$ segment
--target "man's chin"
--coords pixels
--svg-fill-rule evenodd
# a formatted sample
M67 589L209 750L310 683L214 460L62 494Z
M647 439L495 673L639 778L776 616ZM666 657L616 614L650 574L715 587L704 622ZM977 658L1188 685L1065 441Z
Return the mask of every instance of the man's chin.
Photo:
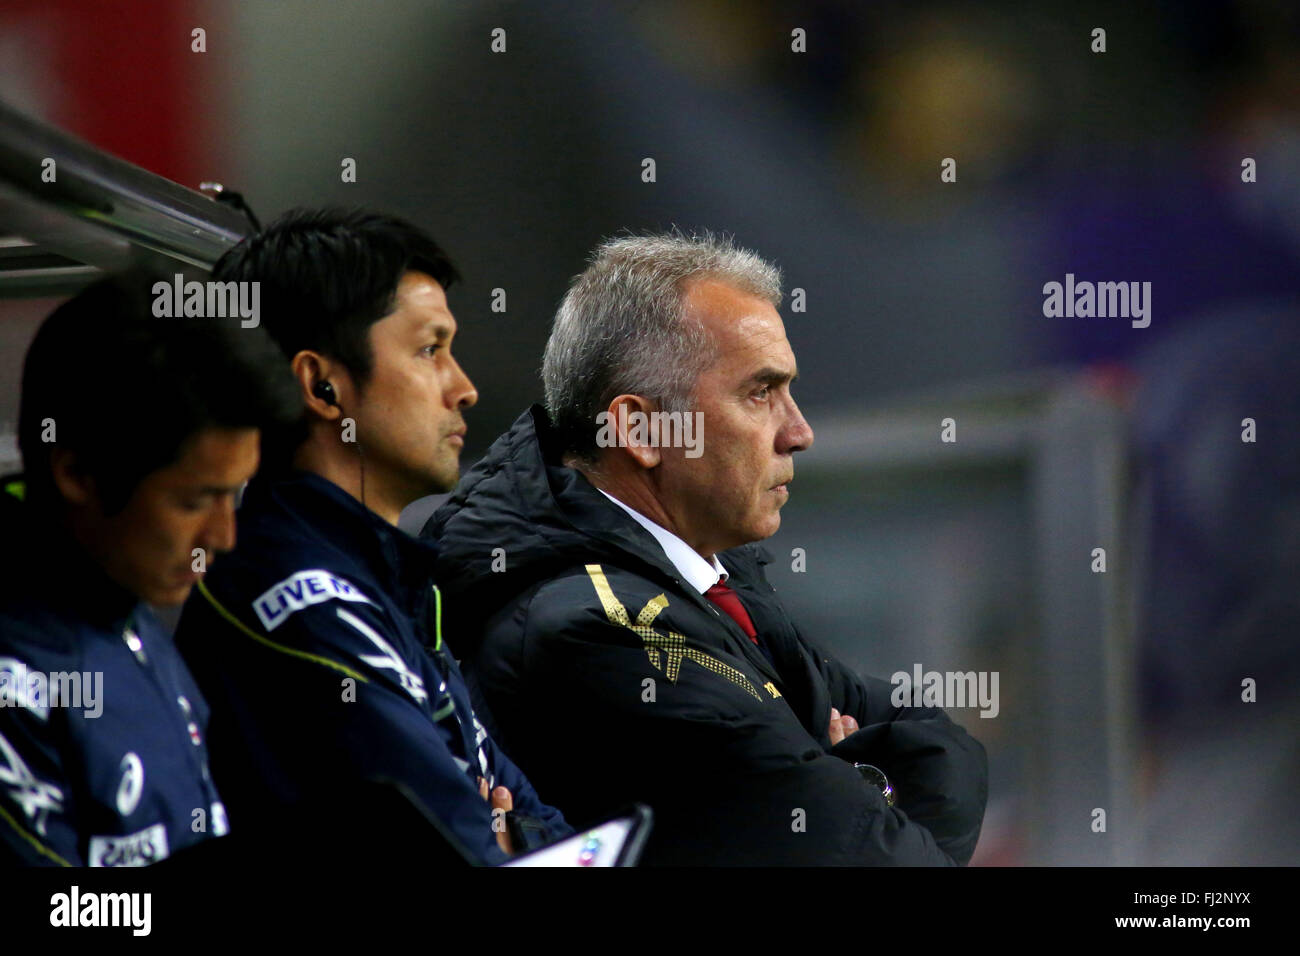
M786 502L781 502L770 514L766 523L767 533L763 536L768 537L774 534L779 530L781 523L780 509Z
M460 479L459 462L453 462L450 467L444 467L425 475L417 498L450 493L454 490Z
M766 520L758 523L750 528L744 543L749 543L766 539L772 536L780 529L780 514L774 514Z
M450 474L440 476L434 484L434 489L428 493L432 494L446 494L452 492L456 487L460 479L459 467L455 467Z
M184 604L193 590L194 584L192 582L184 585L169 587L159 587L150 589L149 593L140 596L145 602L156 607L167 608L178 607Z

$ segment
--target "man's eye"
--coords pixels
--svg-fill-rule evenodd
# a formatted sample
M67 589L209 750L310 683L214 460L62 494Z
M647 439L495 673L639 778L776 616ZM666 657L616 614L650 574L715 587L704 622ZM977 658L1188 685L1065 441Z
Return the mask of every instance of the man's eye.
M422 352L431 355L437 351L443 346L435 343L430 345L425 346L422 350Z
M754 393L754 397L764 400L768 398L770 393L771 387L770 385L765 385Z

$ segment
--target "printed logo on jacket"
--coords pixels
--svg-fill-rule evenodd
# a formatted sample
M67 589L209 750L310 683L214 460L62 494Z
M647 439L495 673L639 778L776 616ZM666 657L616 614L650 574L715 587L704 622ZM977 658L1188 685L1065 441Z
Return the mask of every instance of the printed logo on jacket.
M267 631L272 631L286 621L291 614L314 605L335 599L370 604L374 603L349 582L325 570L315 569L299 571L274 585L254 600L253 607L259 619Z

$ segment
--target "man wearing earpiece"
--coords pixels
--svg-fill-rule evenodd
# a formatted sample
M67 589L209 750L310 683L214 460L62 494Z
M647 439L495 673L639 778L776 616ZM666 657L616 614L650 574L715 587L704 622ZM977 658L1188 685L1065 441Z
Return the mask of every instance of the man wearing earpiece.
M467 688L440 631L440 599L430 574L437 551L395 527L403 507L421 497L453 488L466 425L461 413L478 399L474 387L450 353L456 326L444 293L458 273L434 241L408 222L371 212L293 211L230 251L213 270L219 281L260 281L262 324L281 347L301 388L308 412L292 433L267 442L264 468L243 497L240 544L188 601L177 632L178 645L213 707L213 774L223 788L232 824L264 825L287 806L318 806L352 782L392 780L410 792L479 862L502 863L508 854L572 832L559 812L541 801L522 773L495 745L473 712Z

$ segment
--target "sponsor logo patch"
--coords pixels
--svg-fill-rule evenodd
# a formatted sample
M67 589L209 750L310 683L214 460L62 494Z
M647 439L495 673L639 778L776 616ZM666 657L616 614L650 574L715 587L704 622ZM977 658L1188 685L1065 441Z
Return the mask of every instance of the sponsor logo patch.
M167 857L169 852L165 826L159 823L134 833L118 836L94 836L90 838L88 866L95 867L145 866L159 861Z
M273 630L285 622L291 614L314 605L335 599L370 604L374 603L349 582L327 571L318 569L300 571L273 586L253 601L253 609L268 632Z

